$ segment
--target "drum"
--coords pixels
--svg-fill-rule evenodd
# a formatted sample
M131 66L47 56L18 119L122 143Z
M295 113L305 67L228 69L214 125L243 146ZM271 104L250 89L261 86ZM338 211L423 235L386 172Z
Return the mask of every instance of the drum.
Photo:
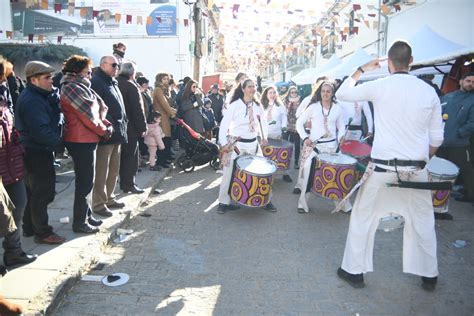
M430 181L434 182L447 181L452 181L453 185L459 173L459 168L453 163L449 161L435 156L429 161L427 165L427 169L430 175ZM433 190L432 197L433 207L441 211L446 210L448 206L448 201L451 191L452 190Z
M293 143L283 140L273 139L269 138L268 141L268 145L262 147L263 156L275 162L277 167L278 171L288 170L290 167L291 158L293 154Z
M230 193L231 199L244 206L253 207L263 207L270 203L274 174L277 170L276 164L272 161L266 158L257 156L245 155L237 158L235 164L235 169L233 174L233 178L230 189Z
M405 221L403 216L396 214L390 213L390 214L386 216L381 218L378 225L377 230L380 230L385 232L389 232L403 227Z
M317 195L326 198L337 200L343 199L350 191L355 183L356 167L357 160L349 156L338 153L321 153L316 157L316 161L311 191Z
M365 143L358 141L353 140L350 140L346 141L340 145L340 151L345 154L353 157L363 164L366 165L368 164L372 147L366 143Z

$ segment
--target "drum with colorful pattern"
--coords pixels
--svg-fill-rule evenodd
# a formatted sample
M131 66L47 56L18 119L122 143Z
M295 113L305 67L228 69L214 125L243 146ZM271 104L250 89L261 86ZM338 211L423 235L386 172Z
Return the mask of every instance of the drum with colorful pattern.
M430 181L435 182L446 181L450 181L454 183L459 173L459 168L453 163L447 160L438 157L434 157L427 163L427 169L431 177ZM441 210L446 210L448 206L448 202L451 190L434 190L432 196L433 208Z
M293 153L293 144L290 142L284 140L274 139L269 138L268 141L268 145L262 147L263 156L275 162L277 166L278 171L288 170L290 168L290 164Z
M311 190L314 193L322 197L337 200L343 199L351 190L355 183L356 171L356 166L357 160L349 156L338 153L321 153L316 158L315 170Z
M244 206L251 207L262 207L270 203L271 198L274 175L277 170L276 164L272 161L264 157L245 155L237 158L233 178L230 189L230 193L231 199Z

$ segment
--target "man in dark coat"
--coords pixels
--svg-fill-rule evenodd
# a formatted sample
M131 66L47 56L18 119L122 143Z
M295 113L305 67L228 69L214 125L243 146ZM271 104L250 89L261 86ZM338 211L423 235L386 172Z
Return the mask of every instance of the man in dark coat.
M130 192L135 193L142 193L145 191L136 186L135 177L138 170L139 163L138 144L139 139L144 136L147 130L146 120L144 112L144 107L140 91L138 85L134 80L136 72L136 65L131 62L124 62L121 67L120 74L117 79L119 88L124 99L125 108L128 119L127 132L128 138L128 142L122 145L120 165L120 188L126 193Z
M17 102L15 117L15 125L20 134L20 140L25 148L24 162L26 174L25 178L28 200L23 219L23 229L26 236L34 234L36 243L59 244L64 242L66 239L54 233L52 228L48 223L47 205L54 200L55 191L54 151L62 142L59 133L59 94L53 88L52 73L55 69L45 63L37 61L30 61L25 67L25 72L27 79L27 86L20 95Z
M224 97L219 93L219 89L218 84L215 84L211 86L211 91L209 95L207 97L211 100L212 104L211 107L214 113L215 120L219 126L222 119L222 110L224 102ZM219 128L216 128L212 131L214 131L214 135L216 136L216 141L218 141Z
M121 208L126 205L115 200L114 192L119 173L120 165L120 155L121 145L127 142L127 118L122 95L119 89L116 77L119 69L119 65L115 57L111 56L105 56L101 58L100 66L94 74L91 80L91 86L105 102L108 108L106 119L112 123L114 131L111 137L108 141L100 141L97 151L94 186L92 200L92 205L94 213L105 217L109 217L113 215L109 208Z

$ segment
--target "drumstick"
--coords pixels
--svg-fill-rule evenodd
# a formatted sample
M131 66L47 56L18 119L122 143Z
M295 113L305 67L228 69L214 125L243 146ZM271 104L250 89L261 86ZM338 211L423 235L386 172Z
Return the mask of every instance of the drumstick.
M343 135L342 139L345 139L346 136L349 128L353 119L351 116L348 121L348 123L345 129L344 135ZM338 142L338 147L337 145L336 153L338 153L340 149L340 142Z
M257 115L257 117L259 124L260 127L262 140L266 139L264 138L264 134L262 124L261 122L260 115Z

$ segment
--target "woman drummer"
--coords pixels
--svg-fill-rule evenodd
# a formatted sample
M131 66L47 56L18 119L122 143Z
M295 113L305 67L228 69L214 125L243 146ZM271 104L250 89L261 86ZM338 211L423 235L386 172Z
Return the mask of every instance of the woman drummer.
M276 87L272 86L268 86L263 90L261 98L261 102L264 110L264 115L267 121L268 127L268 137L274 139L282 139L283 134L286 133L287 129L288 120L287 115L287 111L283 103L280 99L277 92ZM286 182L292 182L291 178L288 174L284 174L282 179Z
M297 120L296 128L303 142L303 151L301 159L301 164L298 177L298 181L293 191L296 194L300 194L298 205L298 213L305 213L309 212L306 193L306 189L308 185L312 159L317 156L316 152L321 153L331 153L335 152L345 133L345 127L342 109L336 102L334 95L334 85L328 81L324 81L313 94L308 107ZM305 130L304 123L311 119L311 129L309 135ZM353 207L347 202L344 209L347 213ZM315 147L313 151L311 147Z
M230 204L229 188L232 180L233 162L240 154L261 155L261 150L257 138L259 135L261 139L261 145L267 145L267 124L262 107L255 98L255 94L256 90L254 81L250 79L246 79L237 86L234 92L227 109L221 122L219 133L219 142L221 146L223 171L223 174L218 197L219 204L217 212L222 214L229 210L234 210L240 207ZM264 208L269 211L277 211L271 202Z

